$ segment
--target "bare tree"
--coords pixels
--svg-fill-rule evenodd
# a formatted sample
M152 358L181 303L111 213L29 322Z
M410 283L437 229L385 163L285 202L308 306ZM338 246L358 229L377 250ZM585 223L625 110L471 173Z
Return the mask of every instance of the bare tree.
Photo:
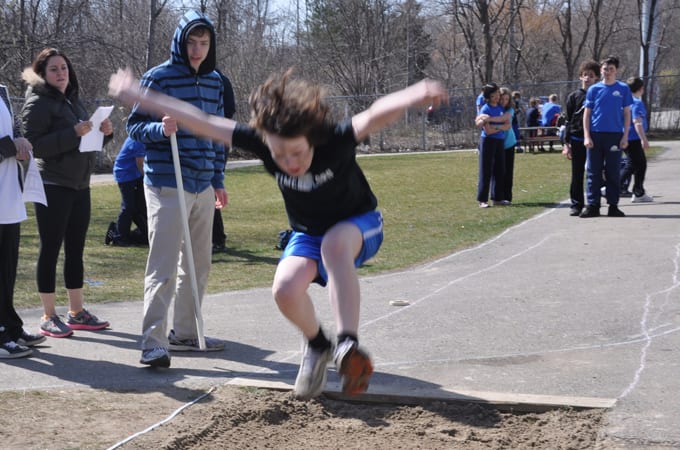
M584 2L577 0L565 0L563 4L559 7L556 15L561 39L559 46L563 57L568 79L573 79L578 66L589 38L590 32L590 26L593 21L593 11L589 9L584 9Z
M468 62L471 73L476 74L476 78L483 84L490 82L494 79L495 58L499 53L494 47L494 36L498 33L507 38L508 28L503 29L503 20L508 12L509 0L451 0L448 11L458 25L463 35L468 48Z
M156 26L159 15L163 12L163 10L167 3L167 0L162 0L159 4L159 0L149 0L148 25L146 59L146 68L148 69L153 66L153 57L156 44L155 38L156 32Z

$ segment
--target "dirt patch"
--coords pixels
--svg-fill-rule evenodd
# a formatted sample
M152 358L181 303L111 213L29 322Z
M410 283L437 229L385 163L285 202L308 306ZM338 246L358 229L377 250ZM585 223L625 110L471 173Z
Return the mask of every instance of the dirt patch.
M603 411L558 410L537 414L520 414L502 413L491 407L472 403L429 402L418 405L396 405L339 401L323 397L307 402L297 401L287 392L229 386L215 389L199 401L185 408L172 419L120 446L121 449L237 449L284 448L343 449L352 448L396 449L437 448L491 449L510 448L590 449L599 447L598 434L603 421ZM19 393L0 393L0 404L3 411L3 425L0 429L0 447L35 449L95 449L108 448L164 420L180 408L192 402L206 392L186 389L173 389L154 393L79 390Z

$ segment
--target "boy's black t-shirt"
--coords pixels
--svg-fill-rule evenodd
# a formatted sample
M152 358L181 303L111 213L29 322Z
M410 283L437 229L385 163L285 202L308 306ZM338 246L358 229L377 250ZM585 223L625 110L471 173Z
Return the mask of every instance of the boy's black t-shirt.
M232 144L246 151L253 153L263 161L265 169L275 177L283 197L290 225L294 230L313 235L322 235L331 227L342 220L374 210L377 206L377 200L356 160L356 141L350 119L327 127L324 133L324 143L315 147L311 166L307 173L300 177L292 177L284 173L275 163L269 149L255 129L242 124L237 125L232 138Z

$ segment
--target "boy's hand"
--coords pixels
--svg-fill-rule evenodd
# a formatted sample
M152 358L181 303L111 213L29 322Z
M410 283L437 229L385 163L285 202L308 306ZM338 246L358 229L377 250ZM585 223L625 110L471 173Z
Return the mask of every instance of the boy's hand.
M177 132L178 129L176 120L169 116L164 116L162 119L163 130L164 136L168 137L174 133Z
M438 109L443 104L449 104L449 98L447 91L440 82L430 79L424 79L411 86L418 91L413 100L415 100L411 106L424 107L431 104L434 110Z
M112 97L117 99L125 105L130 107L137 101L139 94L139 82L135 78L130 69L119 69L116 73L111 76L109 83L109 95Z
M225 189L215 189L215 198L216 196L215 206L217 209L221 209L227 205L228 203L228 194Z
M572 159L572 155L571 146L569 143L565 143L563 147L562 153L566 158L566 159L570 160Z

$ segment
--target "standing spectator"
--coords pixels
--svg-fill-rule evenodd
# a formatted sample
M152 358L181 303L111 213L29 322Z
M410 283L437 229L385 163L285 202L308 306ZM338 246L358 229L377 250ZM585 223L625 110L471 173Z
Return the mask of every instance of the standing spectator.
M584 104L588 88L597 81L600 68L596 61L591 60L582 62L579 68L579 79L581 83L580 87L568 95L565 102L566 116L565 132L563 153L571 162L571 172L570 195L571 203L570 216L579 216L585 204L584 197L584 180L586 157L586 149L584 145L583 126L583 116L585 108Z
M117 246L144 245L148 244L148 232L143 182L145 148L143 144L128 137L124 142L116 158L113 170L114 178L118 185L121 195L121 205L117 222L111 222L105 238L105 244ZM137 226L136 230L131 231L132 222Z
M513 91L512 94L513 108L515 112L513 119L513 130L515 131L516 143L516 153L522 153L523 151L522 147L518 144L521 142L522 136L520 131L520 127L526 126L526 106L522 100L520 91Z
M515 110L515 113L518 119L518 125L522 127L525 123L524 117L526 106L522 99L521 92L519 91L512 91L512 105Z
M0 196L2 203L0 210L0 287L0 359L18 358L28 356L32 353L31 347L39 344L45 340L45 336L30 334L24 330L22 320L14 308L14 291L18 261L20 236L20 222L28 218L22 195L23 182L25 170L23 164L30 160L32 147L29 141L19 135L19 130L15 125L12 107L6 86L0 84L0 137L4 140L0 141Z
M510 205L512 202L512 192L514 176L515 147L518 141L519 130L514 108L515 103L511 97L511 91L507 88L503 86L500 90L500 104L505 110L505 114L509 119L511 123L510 129L506 130L506 134L504 142L504 158L503 185L502 189L503 195L500 201L500 205ZM492 186L494 182L492 179Z
M647 166L647 162L645 152L649 148L649 144L646 134L648 128L647 119L647 112L642 97L644 90L644 81L640 78L635 77L626 80L633 96L633 102L631 110L632 119L629 134L629 142L628 146L624 151L628 158L628 163L624 165L621 175L621 180L628 179L631 175L635 176L632 190L633 194L631 202L635 203L648 202L653 202L653 197L646 193L644 186L644 182ZM622 182L621 192L627 191Z
M542 109L541 126L546 127L555 127L559 116L561 112L561 107L558 103L558 94L551 94L549 97L549 101L543 105ZM544 130L546 135L556 135L556 132L552 128ZM553 141L549 141L549 150L553 151Z
M366 391L373 368L369 355L359 346L360 287L356 269L376 254L383 240L383 216L377 209L377 200L356 160L356 146L368 136L397 121L409 107L424 107L432 102L436 106L449 98L446 90L437 82L425 80L376 100L368 109L340 122L333 121L321 87L302 80L291 80L288 73L270 78L250 95L252 127L221 117L209 116L199 109L170 97L133 88L128 74L120 73L111 78L110 92L126 103L138 102L139 107L175 115L182 127L250 151L262 159L265 168L275 179L282 194L293 232L276 269L272 289L275 300L282 314L300 330L304 338L304 350L294 389L296 397L309 399L323 392L327 374L326 367L331 357L341 378L343 392L351 396ZM327 285L338 334L336 349L322 330L308 291L310 283Z
M219 253L226 251L226 243L227 235L224 228L224 224L221 212L223 204L219 206L216 204L213 224L212 239L212 254ZM227 76L223 74L219 69L215 71L220 75L223 85L224 92L223 93L224 117L232 119L236 111L235 98L231 82ZM225 163L229 152L229 148L225 148Z
M198 292L198 303L202 302L211 264L211 236L215 207L227 205L227 194L223 185L225 159L224 146L209 139L197 137L178 127L175 118L170 115L150 115L134 107L126 125L130 136L146 146L145 173L145 192L147 203L149 235L149 252L146 266L141 364L169 368L171 360L168 350L179 351L200 351L196 318L197 313L192 288L188 258L183 242L183 226L171 149L170 136L176 132L179 151L180 167L184 190L181 194L186 205ZM146 90L158 91L188 102L208 113L224 116L222 79L216 71L215 31L211 22L204 15L189 10L181 19L172 39L170 59L148 71L141 80L141 86ZM217 351L224 349L224 342L205 337L205 351ZM168 313L174 297L174 328L168 332Z
M480 209L489 207L489 198L492 176L495 180L494 189L491 193L491 199L499 202L503 200L503 189L504 183L503 179L504 167L504 144L506 132L504 128L509 130L509 119L502 117L506 114L504 108L499 105L500 95L499 87L494 82L484 87L484 95L485 103L480 114L476 119L476 124L482 127L479 146L479 169L477 195Z
M626 215L618 208L620 189L620 172L621 150L628 148L628 138L631 121L631 106L633 102L631 91L627 84L616 80L619 63L618 57L610 56L600 62L602 80L589 88L586 95L585 108L583 120L584 136L584 144L587 150L586 164L587 178L587 194L588 204L579 216L583 218L600 216L600 208L602 177L603 169L606 176L606 193L608 206L608 217L622 217Z
M526 115L526 126L533 129L528 130L528 138L535 138L538 134L538 127L540 127L540 115L539 104L540 100L535 97L531 97L529 101L529 108ZM528 147L528 151L534 151L536 148L534 143L530 142ZM541 151L544 151L542 144L537 148Z
M93 126L88 113L80 100L77 76L70 61L65 54L54 48L46 48L40 52L33 62L32 66L24 71L24 79L27 83L26 99L22 113L22 132L31 143L44 184L47 206L35 203L35 208L40 244L37 266L37 284L44 311L39 331L44 335L59 338L71 335L74 330L99 330L109 326L109 322L99 319L83 307L83 288L84 270L83 255L91 208L90 191L90 177L95 167L96 152L79 152L80 138L90 132ZM56 268L62 242L64 246L64 278L69 305L66 325L56 311ZM110 120L106 119L101 123L100 130L105 136L104 143L112 138L113 129Z
M484 87L482 87L482 89L480 93L476 98L476 105L477 115L481 114L481 110L484 105L486 102L486 100L484 96Z

